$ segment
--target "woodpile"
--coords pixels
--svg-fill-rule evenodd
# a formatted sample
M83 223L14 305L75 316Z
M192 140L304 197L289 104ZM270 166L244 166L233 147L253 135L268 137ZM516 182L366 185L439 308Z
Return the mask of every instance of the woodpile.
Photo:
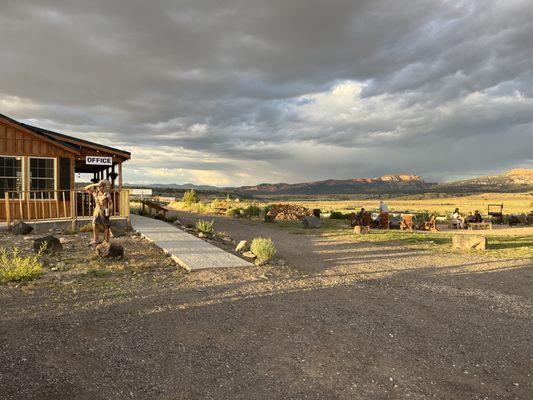
M287 204L278 204L272 206L268 211L265 217L265 221L269 222L280 221L292 221L303 220L307 216L311 215L313 213L305 207L299 205Z

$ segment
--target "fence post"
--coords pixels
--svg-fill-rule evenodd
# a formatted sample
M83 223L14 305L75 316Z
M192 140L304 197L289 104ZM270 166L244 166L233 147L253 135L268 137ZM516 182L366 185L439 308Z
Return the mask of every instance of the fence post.
M11 228L11 220L9 202L9 193L7 192L5 192L5 202L6 216L6 220L7 230L9 231Z
M76 208L77 199L76 194L74 190L70 190L70 210L72 222L71 228L74 230L76 229L76 221L77 217Z

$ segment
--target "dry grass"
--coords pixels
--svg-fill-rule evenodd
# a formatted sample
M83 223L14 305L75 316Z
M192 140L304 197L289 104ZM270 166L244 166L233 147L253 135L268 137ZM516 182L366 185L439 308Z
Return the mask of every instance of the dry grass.
M438 198L402 198L385 200L392 212L403 211L436 213L439 215L446 215L452 212L454 208L458 207L465 213L478 210L483 214L487 214L487 204L504 204L504 213L508 214L521 213L526 213L533 210L533 193L489 193L464 196L453 196ZM320 208L323 212L336 211L346 212L351 211L358 210L362 207L368 210L374 210L378 208L379 199L331 200L318 200L312 199L310 200L287 201L286 203L300 204L308 208Z

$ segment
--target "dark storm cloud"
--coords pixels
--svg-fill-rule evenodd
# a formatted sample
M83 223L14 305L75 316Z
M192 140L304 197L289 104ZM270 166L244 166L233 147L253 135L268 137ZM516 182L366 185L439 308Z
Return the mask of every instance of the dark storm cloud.
M533 12L527 0L489 1L330 1L306 0L278 1L240 0L225 1L53 0L3 0L0 16L0 98L1 112L47 127L134 149L134 159L130 164L131 180L195 180L235 184L373 175L403 171L422 174L435 179L532 164L533 132L533 45ZM375 162L377 153L386 164Z

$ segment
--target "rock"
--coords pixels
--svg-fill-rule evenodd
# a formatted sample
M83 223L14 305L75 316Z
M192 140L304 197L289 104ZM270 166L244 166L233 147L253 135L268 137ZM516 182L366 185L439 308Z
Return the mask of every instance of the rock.
M248 251L249 247L248 242L245 240L241 240L237 245L235 249L236 252L243 252Z
M37 252L41 251L42 246L46 246L43 252L47 254L57 253L62 251L63 247L59 239L53 236L49 235L44 237L35 239L33 245L34 251Z
M370 232L370 227L368 226L355 225L354 228L353 232L356 234L369 234Z
M110 232L113 238L114 237L119 237L127 235L125 229L117 226L112 226L114 225L110 226Z
M182 225L181 221L179 219L175 219L177 220L173 222L173 225L180 226Z
M281 259L277 261L277 265L282 267L286 266L286 264L285 260Z
M304 228L309 229L314 229L321 228L321 220L315 216L306 216L302 221Z
M124 253L124 248L120 245L115 243L105 242L97 245L96 250L99 256L103 258L119 258L123 257Z
M207 236L202 232L201 231L198 235L199 238L204 238Z
M256 266L263 266L268 264L268 261L257 259L255 259L255 262L254 262Z
M486 248L487 240L485 236L477 235L471 235L462 234L458 235L453 235L452 240L453 248L464 249L469 250L473 249L478 250L485 250Z
M27 235L33 231L33 227L20 220L14 222L11 228L11 232L14 234L19 235Z
M26 236L22 239L25 240L33 240L34 238L30 236Z
M250 251L245 251L247 252L242 253L243 256L247 258L255 259L256 257L256 255Z
M60 237L59 240L61 244L67 244L71 242L71 240L63 237Z

